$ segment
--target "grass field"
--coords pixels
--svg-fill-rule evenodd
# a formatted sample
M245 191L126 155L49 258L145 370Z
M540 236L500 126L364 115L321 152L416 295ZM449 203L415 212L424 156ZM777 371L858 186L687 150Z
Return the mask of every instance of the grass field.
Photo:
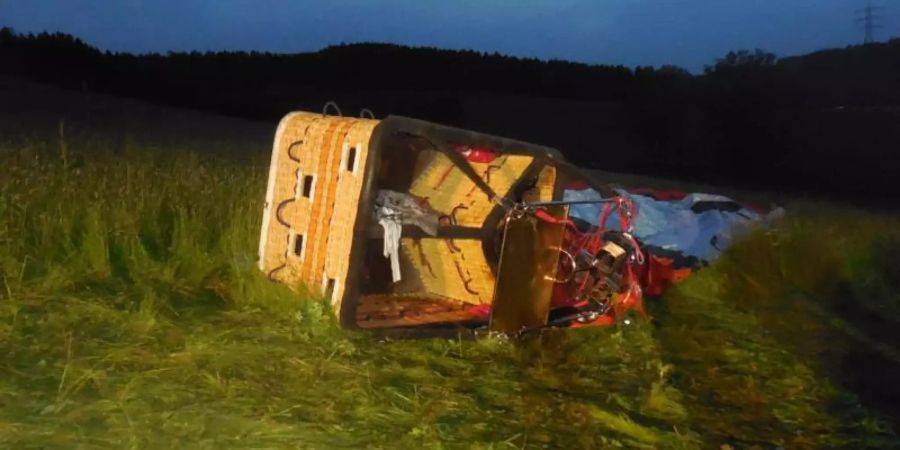
M896 445L900 363L896 327L900 325L900 218L847 208L799 202L787 205L788 215L772 229L757 232L731 249L722 259L649 304L652 319L612 328L552 332L520 344L494 339L390 340L338 329L320 299L299 295L267 281L254 266L268 155L266 146L237 142L229 149L201 138L176 140L165 145L67 129L0 143L0 448L705 448L729 445L738 448L890 448Z

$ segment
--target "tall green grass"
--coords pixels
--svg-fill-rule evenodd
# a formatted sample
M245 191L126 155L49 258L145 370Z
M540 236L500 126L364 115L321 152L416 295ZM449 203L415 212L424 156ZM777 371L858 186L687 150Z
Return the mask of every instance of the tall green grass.
M258 151L245 158L208 149L203 141L162 149L126 140L80 137L0 144L0 448L698 448L723 445L799 448L888 446L895 436L880 410L868 406L838 374L835 362L859 345L888 358L896 345L860 327L856 319L833 314L845 292L892 321L900 306L888 267L895 256L879 236L896 236L897 220L840 209L796 211L774 229L753 234L714 264L651 305L655 319L615 328L550 332L529 341L440 339L396 341L338 329L321 300L271 283L255 269L255 249L265 185L267 155ZM822 357L823 336L837 347L836 357Z
M900 253L900 219L845 207L796 202L787 216L769 228L758 230L728 250L717 262L671 290L657 309L660 321L666 322L658 335L666 356L674 363L679 384L691 400L686 403L705 432L731 436L749 443L779 442L793 446L867 448L893 445L895 438L889 422L898 420L900 392L891 381L876 374L892 373L900 377L900 356L895 326L900 326L900 291L896 274ZM862 399L855 392L860 389L877 395ZM879 333L878 328L894 327L890 333ZM862 365L847 365L856 356Z

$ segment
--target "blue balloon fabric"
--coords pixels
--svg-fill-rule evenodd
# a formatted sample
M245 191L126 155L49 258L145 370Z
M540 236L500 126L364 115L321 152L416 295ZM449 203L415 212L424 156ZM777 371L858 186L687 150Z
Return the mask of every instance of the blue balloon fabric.
M630 198L635 206L636 212L632 220L632 233L643 245L677 253L706 262L714 260L737 238L745 234L754 226L780 213L780 208L764 215L739 205L728 197L699 193L689 194L678 200L658 200L645 195L630 193L622 189L616 189L618 195ZM570 216L597 226L604 204L579 204L570 206ZM593 189L573 190L564 191L564 201L602 200L602 196ZM619 211L614 211L604 225L604 229L619 230Z

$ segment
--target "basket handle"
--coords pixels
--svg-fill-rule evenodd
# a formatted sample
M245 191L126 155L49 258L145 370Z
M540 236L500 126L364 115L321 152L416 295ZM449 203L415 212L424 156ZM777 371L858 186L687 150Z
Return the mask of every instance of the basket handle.
M322 115L327 117L328 113L328 109L331 105L337 113L337 116L343 116L341 111L336 102L332 101L329 101L324 105Z
M361 109L359 114L360 118L364 118L375 119L374 113L371 110L367 108L362 108L364 109Z

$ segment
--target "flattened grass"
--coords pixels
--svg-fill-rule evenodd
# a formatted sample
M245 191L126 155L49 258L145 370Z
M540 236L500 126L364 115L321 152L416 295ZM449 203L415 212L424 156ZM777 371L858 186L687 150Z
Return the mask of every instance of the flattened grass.
M864 339L892 350L896 343L858 327L857 317L836 317L842 292L850 292L883 317L895 317L899 303L883 259L893 261L893 252L879 253L876 236L888 236L896 221L866 214L839 220L847 211L798 211L773 231L754 234L713 265L652 304L655 319L617 328L554 332L517 344L496 340L389 340L337 328L320 299L270 283L255 269L255 249L265 185L267 154L221 157L195 142L178 148L83 138L2 145L0 156L0 447L19 448L568 448L697 448L724 444L771 447L886 446L894 436L882 410L866 406L835 366L845 352L822 356L823 335L838 349L849 349ZM840 319L849 333L825 318Z

